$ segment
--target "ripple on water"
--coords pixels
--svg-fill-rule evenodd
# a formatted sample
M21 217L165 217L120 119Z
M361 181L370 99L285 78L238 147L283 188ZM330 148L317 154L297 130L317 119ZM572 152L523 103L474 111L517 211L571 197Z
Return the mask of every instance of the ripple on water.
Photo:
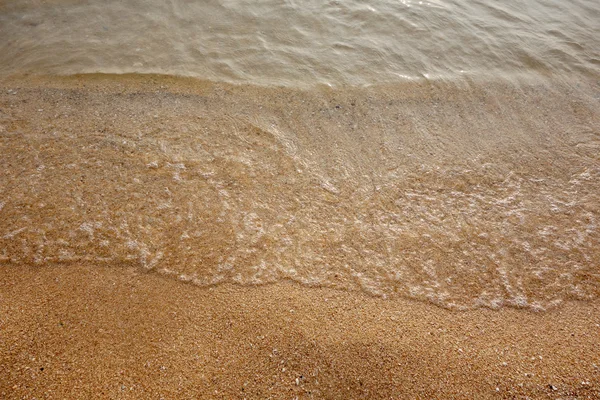
M111 92L110 88L128 81L106 79L101 90L27 89L0 92L2 139L0 211L0 255L2 263L40 265L82 263L136 266L201 286L230 282L251 286L287 279L304 285L363 291L381 297L405 296L456 309L509 306L543 310L569 299L592 299L598 296L600 174L593 132L598 132L595 100L579 92L577 108L570 108L575 95L562 87L485 85L464 90L432 85L337 91L301 91L218 85L195 94L143 93ZM565 127L580 127L567 136Z
M371 5L358 0L324 2L315 0L299 2L263 1L191 2L187 1L129 0L100 4L96 1L48 1L3 1L0 7L0 36L9 39L0 42L0 75L31 73L67 75L81 73L148 73L189 76L216 81L297 87L309 87L322 84L336 86L381 84L413 79L457 80L478 77L509 77L519 74L579 74L597 77L600 49L598 23L600 12L595 0L582 0L563 2L557 0L531 1L527 5L515 0L493 3L486 1L381 1Z

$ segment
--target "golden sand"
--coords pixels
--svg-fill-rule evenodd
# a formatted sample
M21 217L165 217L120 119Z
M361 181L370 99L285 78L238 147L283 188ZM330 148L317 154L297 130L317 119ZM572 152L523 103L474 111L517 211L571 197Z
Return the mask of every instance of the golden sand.
M0 349L0 393L3 398L246 398L250 399L337 398L460 398L565 398L594 399L600 397L600 310L598 303L568 303L558 309L543 314L511 309L457 312L410 300L383 300L352 292L302 287L285 283L259 287L221 286L206 290L132 269L75 266L69 267L16 268L4 267L0 270L0 310L2 317Z
M1 181L0 207L0 398L441 398L600 398L599 219L599 115L594 83L473 83L459 87L427 82L380 88L305 91L225 85L155 76L98 76L62 78L23 77L4 81L0 93Z

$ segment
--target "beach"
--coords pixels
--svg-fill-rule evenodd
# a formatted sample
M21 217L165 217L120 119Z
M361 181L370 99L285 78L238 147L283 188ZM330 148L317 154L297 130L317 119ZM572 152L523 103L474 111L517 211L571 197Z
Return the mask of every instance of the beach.
M3 398L383 398L598 398L600 394L599 236L596 226L599 195L597 83L593 80L525 80L519 83L490 82L453 85L428 81L370 88L304 90L236 85L154 75L93 75L63 77L21 76L3 80L0 95L0 132L2 136L0 295L0 393Z
M600 399L600 8L597 0L503 0L260 1L224 0L197 2L185 0L0 0L0 399Z
M382 300L359 293L319 288L307 289L294 284L282 283L255 288L229 285L203 289L132 269L81 266L12 268L3 266L0 272L2 324L0 392L4 398L245 398L249 399L338 398L450 398L463 399L564 398L593 399L600 397L598 343L600 339L598 303L569 303L551 312L537 313L513 309L452 312L433 305L404 299Z

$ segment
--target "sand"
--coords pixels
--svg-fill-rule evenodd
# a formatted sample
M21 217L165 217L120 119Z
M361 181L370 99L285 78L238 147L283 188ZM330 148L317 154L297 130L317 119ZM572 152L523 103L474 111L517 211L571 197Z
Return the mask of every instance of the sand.
M537 313L511 309L458 312L411 300L381 300L361 293L311 288L285 283L260 287L220 286L206 290L134 269L73 266L67 267L18 268L4 267L0 270L1 299L0 392L3 398L326 398L581 398L592 399L600 397L600 314L598 303L569 303L551 312Z
M586 290L580 301L566 294L548 311L534 312L532 307L473 308L461 312L401 295L384 298L357 285L329 282L313 286L289 279L278 279L267 285L235 284L231 278L218 285L196 285L176 256L165 261L170 269L182 268L180 275L133 257L125 249L115 248L117 262L101 262L103 249L80 238L77 245L90 255L65 258L51 247L54 232L49 226L61 218L77 220L80 215L58 206L48 212L43 197L19 204L20 210L41 208L29 217L36 227L47 223L47 247L35 243L37 232L16 229L23 220L9 204L0 215L4 244L0 254L0 398L221 398L226 399L363 398L478 398L600 398L600 309L597 297L597 259L585 260L586 252L559 253L564 269L580 256L583 267L576 283ZM10 175L2 192L12 193L10 185L21 181L18 168L30 174L37 165L26 158L33 152L52 155L57 161L69 151L35 142L35 133L51 134L54 129L64 135L64 143L85 144L90 131L99 138L122 134L123 150L117 141L102 154L108 164L125 160L130 151L125 142L136 141L110 101L122 92L143 106L129 118L140 126L188 128L177 121L190 117L176 107L190 95L203 92L202 104L232 97L227 110L253 115L265 104L280 107L275 115L284 120L285 102L295 103L289 114L292 122L301 125L303 115L311 115L301 104L312 98L310 93L227 87L194 81L155 77L88 76L61 79L31 77L5 82L2 97L2 136L11 154L0 159ZM543 136L562 120L564 124L580 121L588 123L587 136L594 137L598 121L590 104L574 102L560 115L561 104L553 105L541 97L536 122L524 127L540 134L540 138L515 137L514 149L532 149L514 156L523 169L557 177L568 168L569 157L556 157L554 166L539 160L536 146L556 139ZM362 95L365 105L351 117L336 117L334 112L354 106L352 90L342 98L333 91L319 124L335 129L337 121L348 122L376 115L367 93ZM447 142L443 148L420 146L418 138L411 145L421 163L440 159L465 144ZM419 109L425 99L436 99L439 93L424 83L401 93L403 106ZM596 143L582 135L577 148L578 163L597 163ZM450 119L455 100L448 98L441 101L441 114L415 116L419 122ZM489 107L491 112L478 118L510 122L509 116L496 117L495 110L509 110L508 102L499 101L472 111L474 115ZM479 151L510 157L511 144L499 148L491 133L488 141L481 140ZM102 194L92 170L79 170L85 193ZM593 180L581 188L588 193L587 213L597 215L597 195ZM225 253L228 230L212 232L217 250ZM325 190L313 200L341 204L340 194ZM354 160L358 166L372 162L379 153L366 142L364 160ZM60 194L51 184L63 184L56 173L48 178L48 193ZM109 198L115 207L136 203L136 199ZM368 120L365 125L387 127L383 121ZM525 293L533 297L540 289L532 284ZM202 118L217 118L218 106ZM443 261L447 248L439 246L438 258ZM323 152L337 152L334 143ZM337 167L334 159L322 169ZM540 151L560 148L552 143ZM86 147L82 145L80 158L86 158ZM479 94L468 91L471 101ZM593 230L589 240L598 240Z

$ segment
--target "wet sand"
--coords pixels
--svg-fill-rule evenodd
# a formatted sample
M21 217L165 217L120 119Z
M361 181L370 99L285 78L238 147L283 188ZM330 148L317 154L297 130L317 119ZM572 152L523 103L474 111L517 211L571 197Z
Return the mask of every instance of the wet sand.
M450 90L424 82L382 91L378 89L310 92L231 86L153 76L87 76L67 78L21 78L3 82L0 113L3 155L0 255L0 397L5 398L452 398L600 398L600 310L598 300L598 235L593 220L598 216L598 116L595 86L566 85L572 92L533 85L517 90L479 86ZM424 212L447 211L454 219L401 222L422 236L384 237L395 221L379 221L378 209L394 211L393 194L411 189L430 197L414 201ZM386 240L406 247L388 249L392 261L414 254L404 277L427 289L423 295L403 291L403 282L384 281L384 270L372 280L381 286L369 286L348 272L347 262L355 262L355 272L377 271ZM509 194L507 176L518 180L522 202L506 209L488 203L468 218L442 200L466 193L484 194L492 201ZM506 249L499 276L460 264L463 251L472 259ZM259 236L286 214L298 216L298 230ZM337 212L342 217L364 216L366 229L326 224ZM178 220L195 194L202 225ZM232 271L222 271L218 256L234 252L240 254ZM185 247L182 232L205 227L208 234L195 236L194 248ZM254 209L262 209L262 226L251 219L246 226L235 222ZM249 275L261 258L283 267ZM275 253L283 234L302 246ZM474 303L472 299L491 290L497 301ZM537 237L537 224L551 221L555 229ZM335 245L354 247L358 253L341 254ZM491 240L479 235L480 230L495 226ZM298 276L283 268L297 259ZM398 126L406 131L401 142L393 142ZM521 211L524 204L531 210L508 218L503 212ZM492 167L469 175L469 170L483 163ZM555 193L561 201L544 203L543 197ZM443 235L455 231L463 236L453 242ZM226 183L210 191L210 179ZM577 184L569 199L559 194ZM230 226L217 218L219 214L232 218ZM539 253L524 254L523 243ZM455 290L449 299L442 297L444 289ZM372 191L356 199L362 187ZM117 221L132 221L127 230ZM172 200L163 196L167 185Z
M600 221L600 116L595 82L552 79L468 82L420 81L379 87L300 90L246 85L239 86L157 76L82 75L69 78L27 78L9 80L0 91L0 123L2 152L0 261L18 265L57 265L88 263L103 265L132 265L200 286L230 283L253 285L289 280L305 285L362 291L380 297L408 297L459 310L510 306L544 311L569 300L591 300L599 297Z
M71 266L67 267L16 268L4 267L0 270L0 310L2 317L0 349L0 393L3 398L261 398L350 398L565 398L594 399L600 397L600 310L598 303L572 302L550 312L536 313L512 309L453 312L428 304L403 299L381 300L362 293L303 287L286 283L258 287L220 286L207 290L129 268Z

